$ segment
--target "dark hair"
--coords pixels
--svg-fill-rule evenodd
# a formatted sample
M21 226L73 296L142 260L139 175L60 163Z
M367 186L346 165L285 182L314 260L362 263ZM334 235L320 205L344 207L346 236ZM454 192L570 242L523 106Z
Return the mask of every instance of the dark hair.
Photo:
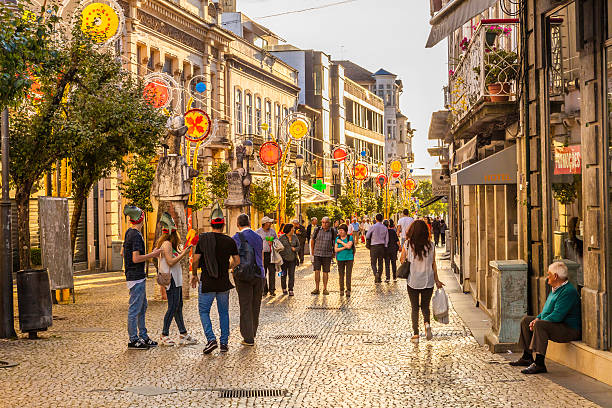
M404 209L403 211L403 215L407 216L409 215L409 211L408 209Z
M384 219L383 224L385 227L389 227L389 220L385 220Z
M375 217L378 222L382 222L383 220L383 215L379 213L375 215Z
M237 218L237 223L239 227L247 227L251 225L250 219L248 215L243 213L244 214L240 214Z
M287 223L288 224L285 224L282 230L283 234L286 234L290 232L295 227L291 224Z
M411 225L408 231L407 236L409 240L409 244L416 258L422 260L426 254L430 251L432 246L429 237L429 229L425 221L421 220L415 220Z
M343 230L348 233L348 227L347 225L343 223L344 224L339 225L338 230L342 229Z
M174 230L170 233L163 233L159 238L156 244L156 248L161 248L162 244L166 241L168 241L171 243L173 250L177 250L180 243L180 238L176 230Z
M391 218L389 221L389 226L390 228L394 228L395 224L393 220Z

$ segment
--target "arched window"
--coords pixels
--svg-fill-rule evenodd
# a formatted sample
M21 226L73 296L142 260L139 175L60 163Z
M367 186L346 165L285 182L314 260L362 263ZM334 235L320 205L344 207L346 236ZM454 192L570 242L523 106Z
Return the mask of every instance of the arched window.
M245 94L245 102L246 110L245 108L246 120L246 132L249 134L253 134L253 114L252 95L250 94Z
M279 104L275 104L274 108L275 110L275 126L276 138L280 137L281 129L281 108Z
M256 132L259 136L261 134L262 114L262 102L260 97L257 97L256 100L256 107L255 105L256 113L255 112L256 117L255 124L256 128Z
M272 125L273 127L272 118L272 106L271 101L267 100L266 99L265 106L265 122L268 126L268 132L272 132L273 130Z
M235 107L236 129L236 134L242 134L243 132L243 119L242 96L242 91L238 89L237 88L235 95Z

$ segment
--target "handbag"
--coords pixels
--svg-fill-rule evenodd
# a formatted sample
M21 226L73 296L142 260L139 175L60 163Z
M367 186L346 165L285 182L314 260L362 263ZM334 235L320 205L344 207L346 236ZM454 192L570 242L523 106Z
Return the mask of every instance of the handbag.
M400 279L408 279L410 274L410 262L406 261L399 266L396 273L397 273L397 277Z
M371 238L366 238L366 245L365 245L367 249L371 249Z
M171 283L172 276L168 267L168 272L167 272L161 270L166 268L162 268L162 265L168 265L165 263L161 264L161 257L160 259L160 266L158 270L156 278L156 282L161 286L166 287L170 285Z

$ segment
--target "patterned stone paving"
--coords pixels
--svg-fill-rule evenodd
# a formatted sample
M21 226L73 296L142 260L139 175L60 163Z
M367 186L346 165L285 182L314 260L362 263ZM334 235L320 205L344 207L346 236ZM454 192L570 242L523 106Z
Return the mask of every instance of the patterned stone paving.
M111 280L77 289L77 305L54 305L54 315L60 318L42 340L0 341L0 359L18 361L18 366L0 370L0 407L166 407L488 407L590 407L594 404L543 377L523 375L504 360L479 346L453 309L449 325L433 323L434 339L415 345L410 342L409 302L403 281L375 286L370 272L367 251L359 248L354 274L353 296L349 299L338 296L337 272L331 274L330 296L311 296L312 273L308 266L298 268L294 298L280 296L263 299L260 330L255 348L245 348L239 345L237 294L232 291L230 314L232 330L229 353L222 355L216 351L205 357L201 345L128 352L126 327L127 291L124 283ZM147 320L150 336L159 338L166 303L150 300ZM197 300L193 298L185 302L185 318L188 329L200 339L204 337L197 310ZM220 398L222 390L285 390L275 397ZM154 280L149 279L148 294L152 298ZM174 325L170 334L177 335ZM212 321L218 327L216 315Z

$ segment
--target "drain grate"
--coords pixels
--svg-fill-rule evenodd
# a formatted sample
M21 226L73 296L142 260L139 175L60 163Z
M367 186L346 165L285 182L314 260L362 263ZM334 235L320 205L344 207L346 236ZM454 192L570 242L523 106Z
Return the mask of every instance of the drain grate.
M19 363L10 361L0 361L0 368L8 368L15 367L15 366L19 365Z
M273 339L317 339L319 335L314 335L304 334L292 335L288 334L286 335L278 335L273 337Z
M341 310L344 308L337 306L308 306L307 309L316 310Z
M226 389L222 390L219 390L219 398L246 398L269 397L282 397L287 396L288 392L286 389Z

